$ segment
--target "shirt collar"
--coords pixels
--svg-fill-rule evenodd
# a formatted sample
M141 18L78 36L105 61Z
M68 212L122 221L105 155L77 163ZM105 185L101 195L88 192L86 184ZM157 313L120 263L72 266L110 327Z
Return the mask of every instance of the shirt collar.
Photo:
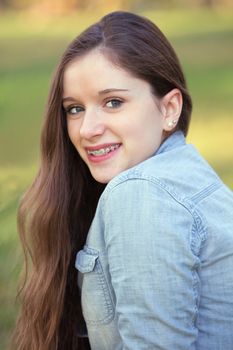
M182 131L176 131L167 138L160 146L156 152L155 155L166 152L172 149L186 144L185 136L184 135Z

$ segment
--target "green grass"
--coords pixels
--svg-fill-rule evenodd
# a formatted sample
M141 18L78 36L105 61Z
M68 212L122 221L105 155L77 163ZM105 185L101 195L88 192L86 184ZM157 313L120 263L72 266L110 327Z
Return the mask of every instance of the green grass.
M60 55L66 46L74 36L97 18L97 13L91 17L75 14L71 17L57 18L52 19L31 17L23 13L18 15L11 13L0 18L0 113L0 225L1 229L0 244L0 349L5 349L15 318L17 310L14 300L16 293L17 281L22 260L22 254L16 231L16 212L19 199L35 174L37 166L39 149L38 145L43 113L52 73ZM152 12L144 14L154 20L167 35L173 44L180 58L185 70L189 87L194 101L194 111L188 141L193 142L218 172L224 181L233 189L233 140L232 136L233 124L232 112L233 108L232 90L233 72L233 14L228 11L203 11L190 11Z

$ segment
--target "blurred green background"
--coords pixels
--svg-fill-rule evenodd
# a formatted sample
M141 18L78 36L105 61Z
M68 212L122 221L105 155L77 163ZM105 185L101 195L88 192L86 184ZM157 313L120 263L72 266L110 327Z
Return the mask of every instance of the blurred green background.
M51 76L60 56L71 39L87 26L97 20L104 14L112 10L121 9L131 10L150 18L158 25L171 41L176 50L184 68L194 104L193 116L188 141L194 143L219 174L226 184L233 190L233 118L232 114L233 106L233 10L231 1L190 1L188 5L186 1L148 1L133 0L123 1L118 0L112 1L51 0L38 2L31 0L0 0L0 232L0 349L5 349L16 317L18 307L15 301L18 277L22 262L22 253L16 231L16 212L20 196L32 180L36 172L39 156L39 137Z

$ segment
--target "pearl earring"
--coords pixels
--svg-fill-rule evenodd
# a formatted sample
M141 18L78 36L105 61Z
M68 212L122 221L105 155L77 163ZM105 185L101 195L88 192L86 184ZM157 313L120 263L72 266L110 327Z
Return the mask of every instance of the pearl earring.
M178 120L173 120L169 122L168 123L168 127L172 127L176 125L177 121Z

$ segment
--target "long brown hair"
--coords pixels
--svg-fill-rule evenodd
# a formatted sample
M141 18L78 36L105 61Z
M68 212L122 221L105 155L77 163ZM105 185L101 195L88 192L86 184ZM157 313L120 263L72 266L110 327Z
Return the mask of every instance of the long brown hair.
M76 58L84 55L94 48L99 47L110 60L130 72L134 75L149 82L156 96L162 97L173 88L177 88L181 91L183 98L183 106L177 129L181 129L186 136L188 129L192 106L191 99L187 90L184 76L177 57L169 42L157 27L147 19L131 13L118 11L108 14L97 23L88 28L71 43L63 55L55 73L48 100L41 140L41 166L34 182L21 201L18 216L18 224L20 236L25 253L26 267L26 277L24 287L21 292L21 310L14 334L14 347L18 350L72 350L89 349L88 341L77 336L77 329L83 320L80 299L76 279L77 272L74 267L75 255L82 247L95 212L98 200L105 186L97 183L92 177L87 167L78 154L68 137L65 113L62 108L63 80L64 71L69 63Z

